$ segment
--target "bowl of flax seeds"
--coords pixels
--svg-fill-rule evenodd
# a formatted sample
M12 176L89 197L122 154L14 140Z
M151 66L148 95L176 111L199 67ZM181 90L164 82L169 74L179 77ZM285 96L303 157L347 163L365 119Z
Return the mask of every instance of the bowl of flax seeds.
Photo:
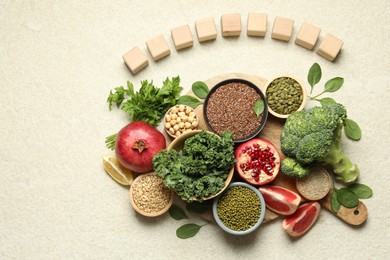
M230 79L220 82L211 89L204 102L203 113L206 125L209 130L219 135L222 131L229 131L233 133L234 141L236 143L244 142L253 138L259 134L265 125L268 115L268 106L265 96L258 86L249 81L241 79ZM257 116L254 109L256 101L262 99L264 103L264 109L263 113Z

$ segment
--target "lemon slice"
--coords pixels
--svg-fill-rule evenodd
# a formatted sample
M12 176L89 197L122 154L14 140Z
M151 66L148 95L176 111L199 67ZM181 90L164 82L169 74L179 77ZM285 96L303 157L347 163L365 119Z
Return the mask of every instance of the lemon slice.
M103 167L108 174L117 182L122 185L129 186L130 186L133 181L133 176L132 172L121 165L118 160L114 155L104 155L102 156L103 162Z

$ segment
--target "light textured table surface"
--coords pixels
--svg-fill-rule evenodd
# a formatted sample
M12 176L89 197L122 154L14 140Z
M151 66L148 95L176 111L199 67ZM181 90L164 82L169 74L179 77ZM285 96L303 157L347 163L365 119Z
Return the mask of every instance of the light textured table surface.
M346 1L247 1L115 1L65 1L3 0L0 4L0 145L0 259L255 259L388 259L390 238L389 181L389 91L390 2L382 0ZM190 220L174 221L168 214L154 219L145 218L135 213L128 201L128 190L115 183L102 169L101 155L109 152L104 146L104 137L117 131L128 122L125 114L117 110L109 111L106 102L108 91L131 80L138 88L142 79L150 79L159 85L164 78L180 75L184 88L189 91L192 82L231 72L242 72L268 78L283 73L293 74L305 80L309 68L316 61L322 66L323 80L338 76L344 77L345 81L343 88L330 96L347 106L350 117L359 123L363 132L362 141L354 142L344 139L343 146L349 157L361 167L360 182L369 185L374 191L374 197L364 201L369 211L369 219L362 227L352 228L323 209L317 222L307 234L294 241L283 232L280 220L265 225L252 235L244 237L231 237L213 224L203 227L195 237L185 240L177 239L175 229L186 222L205 223L199 217L192 215ZM330 62L314 53L295 45L293 41L301 25L305 21L321 27L321 40L328 31L344 41L342 52L334 63ZM150 65L136 76L132 75L122 61L122 55L133 47L138 46L146 52L145 41L159 34L165 36L172 51L170 56L156 63L150 59ZM268 30L265 38L251 38L246 36L246 20L248 12L263 12L268 14ZM214 42L198 44L193 22L204 17L214 17L218 30L218 37ZM293 38L288 43L271 40L272 22L277 15L294 18ZM226 13L241 13L243 32L239 38L227 39L221 37L220 16ZM195 40L192 48L176 53L170 35L170 29L189 23Z

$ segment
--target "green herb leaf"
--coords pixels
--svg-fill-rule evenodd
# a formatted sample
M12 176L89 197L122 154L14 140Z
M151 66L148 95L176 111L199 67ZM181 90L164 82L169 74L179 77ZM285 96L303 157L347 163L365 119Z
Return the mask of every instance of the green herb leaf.
M205 202L201 203L196 201L194 201L190 203L187 203L186 208L188 211L200 214L205 212L211 208L213 206L210 204Z
M335 189L332 193L330 202L332 211L336 214L337 214L341 206L341 205L337 198L337 192Z
M257 117L258 117L263 113L264 109L264 102L261 98L257 100L254 107L254 111Z
M206 98L207 94L209 93L209 89L207 85L203 82L201 81L197 81L192 84L192 90L195 95L199 98L202 99Z
M353 192L345 188L341 188L343 189L338 190L337 194L337 198L341 205L348 208L353 208L357 206L358 206L359 202L358 196Z
M353 140L356 141L360 140L362 135L361 130L357 123L354 121L348 118L347 118L345 123L344 130L345 133L348 138Z
M112 150L116 149L115 148L115 145L117 134L112 134L114 135L111 135L107 137L106 137L105 141L106 147Z
M183 209L176 205L172 205L169 210L169 214L173 219L177 220L188 219L188 217L185 213Z
M199 231L201 227L205 226L203 224L202 226L192 223L188 223L190 224L186 224L180 227L176 230L176 234L178 238L185 239L195 236Z
M322 76L322 73L320 65L318 63L314 63L311 67L309 71L307 79L311 87L311 91L310 94L312 92L314 85L316 85L320 80Z
M323 106L328 106L332 104L334 104L337 102L334 99L330 98L324 98L316 100L319 101L321 105L321 106L325 107Z
M334 92L341 88L344 82L344 79L340 77L336 77L332 79L331 79L325 83L325 88L324 92Z
M198 100L198 99L192 96L186 95L184 95L180 97L178 101L178 104L182 104L190 106L190 107L195 108L201 104L203 103Z
M353 192L358 198L363 199L367 199L371 197L373 193L371 188L366 185L357 183L345 188Z

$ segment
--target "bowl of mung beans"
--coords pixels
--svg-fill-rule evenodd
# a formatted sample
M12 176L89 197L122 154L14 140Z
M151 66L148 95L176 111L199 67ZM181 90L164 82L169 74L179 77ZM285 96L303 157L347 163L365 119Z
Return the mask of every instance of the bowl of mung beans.
M241 143L251 139L259 134L264 127L268 116L268 108L265 96L258 86L248 80L234 78L222 81L215 85L209 92L205 99L203 107L203 116L207 127L210 131L219 135L221 132L228 131L232 132L235 144ZM255 109L256 103L260 101L264 107L260 114L256 114Z
M267 101L269 111L274 117L286 119L292 112L303 110L307 102L307 95L305 86L300 80L293 76L287 75L282 76L278 76L271 79L267 82L265 90L265 94Z
M263 197L259 190L253 186L243 182L235 182L230 184L226 190L221 195L214 199L212 211L215 220L218 226L227 233L235 235L246 235L256 230L260 226L264 219L266 209L266 205Z

